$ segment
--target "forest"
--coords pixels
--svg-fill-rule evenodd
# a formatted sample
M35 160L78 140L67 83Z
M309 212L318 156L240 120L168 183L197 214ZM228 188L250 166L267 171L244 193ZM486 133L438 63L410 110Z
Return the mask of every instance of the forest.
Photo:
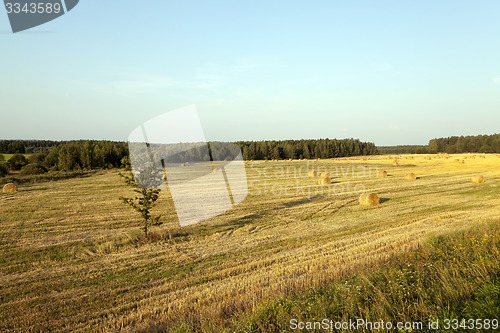
M377 147L372 142L363 142L358 139L330 139L250 141L240 141L230 144L219 142L208 143L208 151L206 145L195 145L197 149L183 149L182 153L172 157L174 163L178 160L202 161L210 159L209 155L217 159L217 155L234 156L233 152L227 152L228 147L235 144L241 148L244 160L321 159L382 154L456 153L500 153L500 134L493 135L459 136L431 139L427 146L411 145L401 146ZM90 140L66 141L34 140L0 140L0 154L6 154L13 155L8 158L0 155L0 176L4 176L11 171L17 171L27 175L44 173L48 171L63 171L88 170L126 167L130 164L129 159L129 145L125 142L121 142ZM179 148L186 144L179 144Z
M379 154L375 144L368 142L362 142L357 139L328 139L310 140L295 140L273 141L244 141L236 142L242 149L244 160L261 160L284 159L302 159L331 158Z
M428 146L429 153L447 153L451 154L456 153L500 153L500 134L494 134L492 135L464 136L453 136L445 138L438 138L430 140Z
M23 174L39 174L49 171L89 170L122 167L129 165L129 145L125 142L87 140L58 142L54 141L19 140L0 140L0 154L15 154L7 160L0 160L0 175L9 171L19 171ZM378 154L377 149L373 143L367 143L352 139L337 140L333 139L320 139L316 140L255 141L243 141L234 143L241 148L245 160L301 159L329 158ZM234 156L234 153L226 152L226 147L232 146L219 142L210 142L207 149L203 146L192 144L197 149L187 149L179 156L172 156L172 158L193 161L200 161L209 160L209 155L202 153L210 151L214 158L218 158L222 154ZM185 144L178 144L177 149Z

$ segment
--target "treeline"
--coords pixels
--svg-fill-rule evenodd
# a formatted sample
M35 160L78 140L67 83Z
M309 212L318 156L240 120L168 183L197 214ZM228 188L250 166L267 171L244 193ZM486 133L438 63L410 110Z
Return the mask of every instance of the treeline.
M373 155L378 153L377 147L373 143L367 142L362 142L357 139L319 139L317 140L295 140L273 141L245 141L235 142L241 147L244 160L262 160L285 159L305 159L328 158L368 155Z
M377 147L378 150L380 154L384 154L388 155L395 154L424 154L428 153L428 147L425 145L400 145L396 146L381 146Z
M11 171L19 171L21 175L33 175L42 174L48 171L63 171L86 170L113 168L122 167L127 164L128 150L127 143L122 142L82 140L55 144L48 150L42 149L37 153L31 154L27 157L21 153L16 153L10 158L6 162L2 154L0 157L0 176L4 176Z
M444 138L438 138L430 140L428 146L429 153L447 153L451 154L456 153L500 153L500 134L496 134L492 135L464 136L455 136Z
M7 154L29 154L45 152L49 150L50 148L68 143L68 141L62 141L40 140L0 140L0 153Z

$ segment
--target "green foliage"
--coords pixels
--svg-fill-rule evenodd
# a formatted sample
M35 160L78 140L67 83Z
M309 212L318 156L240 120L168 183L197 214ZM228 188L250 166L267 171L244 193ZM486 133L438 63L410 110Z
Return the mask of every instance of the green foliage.
M65 141L36 140L0 140L0 153L13 154L19 153L22 154L29 154L45 152L51 148L66 143Z
M129 156L124 156L121 160L121 167L126 169L128 171L132 170L131 169L131 164Z
M50 182L59 181L68 179L89 177L95 173L95 171L85 171L87 172L79 171L49 171L43 174L33 175L21 175L17 174L11 175L6 175L2 182L9 182L17 184L26 184L33 183Z
M52 171L62 171L87 170L113 168L120 168L122 158L128 155L127 143L119 142L87 140L73 141L51 141L29 140L0 140L0 153L5 153L32 154L24 165L18 166L13 170L18 170L23 166L29 163L36 163L41 164L48 169Z
M47 170L43 165L36 163L30 163L32 164L27 164L27 165L21 168L20 173L21 176L30 175L38 175L43 174L47 172Z
M0 162L0 177L3 177L7 175L8 173L8 165L4 162Z
M5 158L3 154L0 154L0 163L3 162L5 162Z
M427 147L423 145L400 145L396 146L381 146L377 147L380 154L427 154L428 152Z
M374 144L370 142L362 142L357 139L345 139L341 140L333 139L320 139L318 140L296 140L274 141L261 141L257 142L251 141L242 141L236 143L242 148L243 154L243 159L248 160L292 159L306 158L306 159L342 157L377 154L378 150Z
M159 220L161 216L159 215L152 215L151 211L155 205L160 193L160 189L154 188L144 188L139 186L134 179L133 175L131 174L127 176L120 173L119 175L124 178L126 184L133 188L133 190L136 194L135 197L131 198L120 197L120 200L131 207L139 213L143 220L143 229L145 233L145 237L148 238L148 230L150 226L163 224Z
M28 163L30 164L34 163L43 164L45 160L47 153L37 153L30 155L27 159Z
M43 162L44 166L51 170L69 171L74 170L88 170L114 168L121 167L121 161L128 153L127 144L107 141L98 141L86 140L84 141L76 141L68 142L50 149L46 155Z
M492 135L464 136L455 136L444 138L438 138L430 140L429 143L428 148L431 153L470 153L474 152L485 153L500 153L500 134L496 134Z
M23 154L14 154L8 161L9 168L12 170L19 170L24 166L28 164L28 162Z

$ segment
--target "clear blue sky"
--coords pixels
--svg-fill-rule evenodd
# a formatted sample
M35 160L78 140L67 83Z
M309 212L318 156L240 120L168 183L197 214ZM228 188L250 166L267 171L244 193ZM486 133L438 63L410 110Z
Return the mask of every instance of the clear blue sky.
M245 140L355 137L381 145L424 144L431 138L453 135L489 134L500 132L500 1L260 1L158 1L81 0L79 5L63 17L25 32L12 35L5 10L0 13L0 139L99 139L126 140L131 130L143 122L161 113L192 104L197 105L208 140Z

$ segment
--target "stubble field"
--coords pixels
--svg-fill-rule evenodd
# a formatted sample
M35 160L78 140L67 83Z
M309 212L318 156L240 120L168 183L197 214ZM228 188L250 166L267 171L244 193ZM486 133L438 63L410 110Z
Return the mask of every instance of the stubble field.
M387 264L399 254L414 249L431 236L488 224L500 222L500 158L495 155L402 155L395 166L393 157L379 156L311 161L246 161L249 195L243 202L230 211L202 223L180 229L169 192L163 191L155 211L162 214L163 226L151 228L150 240L143 239L138 215L117 198L133 194L115 171L101 172L88 177L23 185L17 194L0 194L0 331L24 332L55 331L89 332L169 330L174 327L195 327L203 331L213 331L228 326L272 299L280 298L322 287L345 277L372 270ZM358 206L358 196L365 191L374 191L382 198L379 207ZM331 185L318 185L318 179L309 177L309 169L329 172L332 178ZM473 184L470 177L482 174L487 181L483 184ZM413 181L404 180L407 173L414 173L418 178ZM379 170L387 170L388 177L378 177Z

